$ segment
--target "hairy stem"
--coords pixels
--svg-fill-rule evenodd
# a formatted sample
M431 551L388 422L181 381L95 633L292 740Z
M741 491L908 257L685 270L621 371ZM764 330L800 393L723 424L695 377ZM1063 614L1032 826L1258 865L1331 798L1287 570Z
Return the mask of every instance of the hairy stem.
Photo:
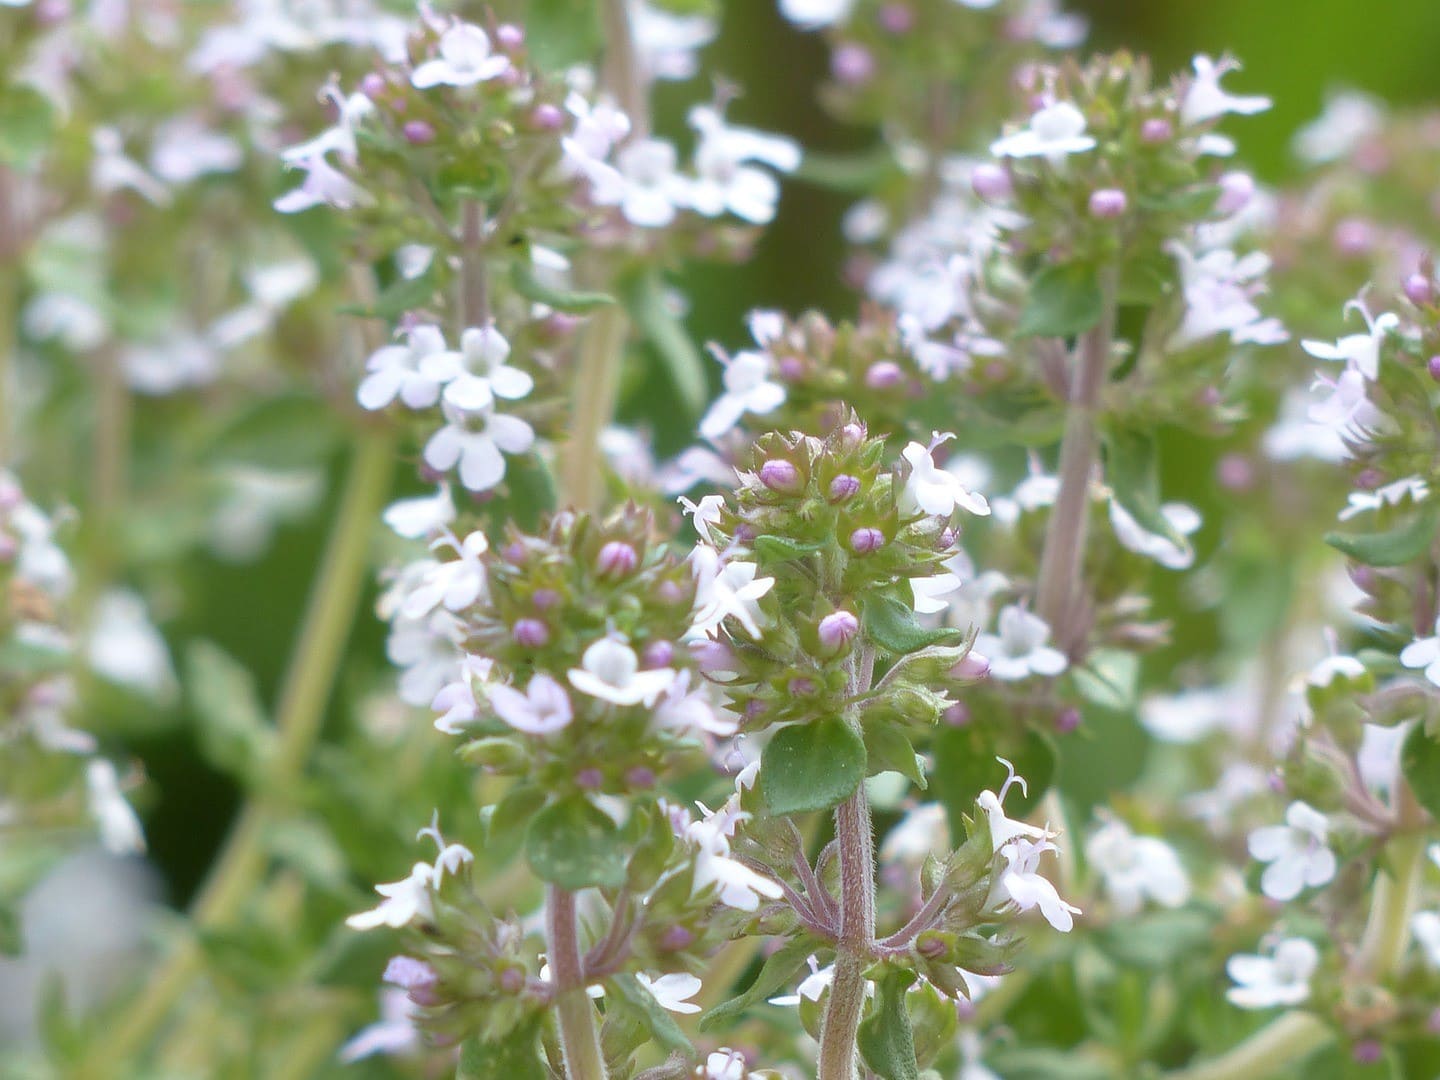
M587 993L579 943L575 894L550 884L546 893L546 929L547 955L554 987L563 1057L567 1080L605 1080L606 1071L595 1020L594 1010Z
M1292 1012L1284 1015L1226 1053L1208 1062L1166 1074L1167 1080L1263 1080L1322 1046L1333 1038L1333 1031L1314 1015L1303 1012Z
M1098 324L1080 338L1069 387L1068 404L1059 463L1059 491L1047 528L1036 585L1035 612L1050 625L1056 645L1068 652L1073 646L1080 601L1088 519L1089 483L1099 453L1096 414L1112 351L1116 308L1114 272L1108 270L1102 278L1102 313Z
M393 440L387 432L366 429L360 436L340 504L276 709L277 750L269 771L270 783L247 802L192 910L194 926L201 931L225 924L237 914L263 872L266 858L261 839L274 811L270 802L295 788L322 725L325 710L363 586L370 529L388 494L393 466ZM117 1064L138 1050L164 1020L201 968L201 949L193 938L176 946L140 994L93 1045L77 1076L112 1076Z

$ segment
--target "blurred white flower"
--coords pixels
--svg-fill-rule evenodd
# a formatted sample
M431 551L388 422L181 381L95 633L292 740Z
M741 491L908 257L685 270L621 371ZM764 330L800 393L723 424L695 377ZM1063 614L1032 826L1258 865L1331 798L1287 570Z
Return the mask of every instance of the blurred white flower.
M1300 1005L1310 997L1310 980L1318 966L1319 954L1314 944L1304 938L1288 938L1278 942L1269 955L1241 954L1232 956L1227 963L1227 972L1237 985L1227 991L1227 1000L1245 1010Z
M1334 877L1337 867L1336 857L1327 845L1329 822L1325 815L1301 801L1295 801L1287 808L1284 825L1262 827L1251 832L1248 842L1249 853L1257 860L1269 863L1261 877L1261 890L1270 898L1284 901L1294 899L1304 888L1323 886Z

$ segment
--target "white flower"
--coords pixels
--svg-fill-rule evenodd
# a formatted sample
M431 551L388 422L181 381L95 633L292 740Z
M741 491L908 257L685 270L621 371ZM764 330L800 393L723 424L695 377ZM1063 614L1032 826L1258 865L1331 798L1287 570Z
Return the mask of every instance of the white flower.
M412 73L411 84L419 89L428 89L440 85L463 87L496 78L510 68L510 62L505 56L492 54L490 38L481 27L465 23L458 23L442 33L439 43L439 56L420 64Z
M1337 677L1352 680L1363 676L1366 670L1362 662L1352 655L1328 655L1318 662L1307 672L1305 679L1307 685L1322 689L1329 686Z
M1239 954L1231 957L1227 963L1227 972L1238 985L1228 990L1226 997L1233 1004L1246 1010L1298 1005L1307 1000L1310 994L1309 982L1318 965L1320 954L1312 942L1301 938L1288 938L1278 942L1270 955Z
M502 685L492 685L487 688L488 699L497 716L512 728L527 734L542 736L558 732L570 724L573 718L572 708L567 692L559 682L545 674L535 674L523 694L511 687Z
M502 452L513 455L527 453L534 444L534 432L528 423L516 417L501 415L488 408L473 416L447 405L443 409L447 422L426 444L423 454L426 463L440 472L447 472L458 464L461 483L470 491L481 492L494 488L504 479L506 467Z
M1105 890L1117 914L1127 916L1138 912L1147 897L1166 907L1178 907L1188 899L1190 891L1189 879L1174 850L1164 842L1154 837L1136 835L1120 820L1110 820L1092 835L1085 846L1086 858L1102 876Z
M93 622L86 647L88 662L97 673L114 683L131 688L162 702L172 699L178 688L166 642L149 618L145 603L137 593L123 589L113 589L96 600L92 618Z
M603 101L593 104L581 93L573 91L566 97L565 108L577 119L567 147L567 159L573 154L576 158L603 161L618 144L629 134L631 127L629 118L611 103Z
M387 659L402 670L398 683L399 696L405 703L418 707L429 706L441 690L458 677L462 665L459 644L464 636L456 618L442 608L422 619L395 618L386 645Z
M771 381L772 361L766 354L754 351L742 351L726 361L722 379L724 391L712 404L699 425L700 436L712 441L721 437L737 425L746 412L764 416L780 407L786 401L786 390L783 384Z
M338 209L346 209L372 201L366 191L328 163L324 154L316 154L309 157L288 161L286 165L305 171L306 176L299 187L277 198L273 204L275 210L281 213L298 213L324 204Z
M629 5L631 30L642 67L649 78L663 80L682 80L691 78L698 69L697 51L714 39L718 29L715 20L703 14L681 15L662 10L643 0L631 0Z
M1334 877L1337 867L1336 857L1326 844L1329 822L1325 816L1304 802L1297 801L1290 804L1286 812L1284 825L1263 827L1250 833L1248 844L1249 853L1257 860L1269 863L1261 877L1261 890L1269 898L1285 901L1293 899L1305 888L1322 886Z
M716 494L703 496L698 504L681 495L678 499L684 513L691 517L693 527L703 541L714 544L716 537L716 530L720 523L725 504L724 496Z
M628 142L617 153L614 165L592 157L573 139L562 140L567 162L591 183L591 198L597 206L617 206L627 221L642 228L658 228L670 225L679 209L687 204L689 185L677 172L677 155L673 144L661 139L645 138Z
M122 136L115 128L99 127L93 130L91 140L94 155L91 167L91 180L96 190L103 195L126 189L133 190L156 206L167 206L172 199L169 190L137 163L125 154Z
M701 104L691 109L688 120L700 137L694 156L696 175L689 186L688 205L703 216L716 217L727 211L752 224L765 224L773 220L780 186L770 174L748 163L757 162L786 173L794 171L800 164L800 149L794 140L745 127L728 125L716 108Z
M207 339L182 326L175 328L165 339L137 344L124 348L120 356L120 366L129 387L138 393L149 395L164 395L189 387L205 385L215 380L220 371L221 356Z
M432 818L429 825L417 831L416 841L428 837L433 840L437 848L437 854L434 864L433 881L435 888L439 888L443 880L443 875L447 872L454 876L458 874L463 866L472 865L474 860L473 853L464 845L456 843L447 843L438 829L438 809L432 812Z
M677 833L696 847L692 894L697 895L714 885L720 902L737 910L750 912L758 909L761 896L776 900L784 894L779 884L730 857L729 837L740 820L748 816L739 810L734 797L717 812L706 811L703 819L694 822L683 808L672 808L672 823Z
M576 689L590 696L618 705L652 705L673 683L677 673L670 667L641 671L636 653L625 644L611 637L606 637L591 644L582 656L581 667L568 671L569 681Z
M383 513L383 520L397 535L409 539L421 539L442 531L455 520L456 510L449 484L440 483L433 496L420 496L399 500L391 504Z
M509 343L493 324L465 329L459 352L447 350L430 353L421 360L421 370L426 376L445 385L444 400L461 409L472 412L483 410L491 405L496 397L513 400L527 396L533 388L533 379L527 372L506 363L510 353Z
M1224 58L1217 62L1202 54L1194 56L1193 65L1195 76L1187 83L1181 103L1180 119L1182 123L1188 126L1207 122L1228 113L1250 115L1270 109L1271 99L1261 96L1234 96L1221 89L1219 81L1227 72L1239 69L1240 64L1232 59Z
M1275 344L1288 339L1288 334L1277 320L1264 317L1251 298L1263 289L1263 278L1270 267L1270 259L1262 252L1252 252L1240 258L1228 248L1218 248L1199 253L1178 241L1170 241L1165 249L1177 259L1186 306L1182 322L1169 339L1168 346L1173 349L1183 348L1218 334L1228 334L1234 344Z
M1006 681L1021 680L1033 674L1052 677L1064 671L1069 664L1063 653L1047 644L1051 629L1041 618L1016 605L1010 605L1001 610L998 621L999 635L984 633L977 636L974 649L989 661L991 677Z
M1440 968L1440 914L1432 911L1415 912L1411 919L1411 931L1423 950L1427 962L1431 968Z
M986 814L993 852L998 852L1007 844L1017 837L1026 837L1043 841L1055 836L1047 829L1034 826L1007 818L1003 808L1003 802L1012 786L1019 786L1023 794L1029 794L1025 779L1016 773L1012 763L1005 759L997 757L997 761L1004 765L1007 771L1007 777L998 794L989 790L982 791L977 798L977 803Z
M1080 909L1062 900L1054 885L1038 873L1038 862L1045 852L1059 850L1049 840L1034 840L1018 837L1002 847L999 853L1008 865L1000 874L991 899L991 907L1013 905L1016 910L1025 911L1038 907L1045 920L1057 931L1069 932L1074 926L1073 916L1081 913Z
M406 990L394 987L385 987L379 993L380 1016L377 1021L363 1028L342 1045L338 1053L338 1060L345 1065L375 1054L404 1054L419 1050L422 1046L420 1035L413 1021L418 1008L411 1000Z
M431 709L439 714L434 721L435 728L444 734L461 735L479 716L476 694L476 684L484 685L488 679L494 663L489 659L466 653L460 665L459 678L443 686L436 694L430 704Z
M1044 156L1053 164L1057 164L1070 154L1089 151L1096 146L1096 140L1086 134L1086 119L1084 113L1070 102L1060 101L1043 107L1030 117L1029 126L995 141L990 148L992 154L998 157L1023 157Z
M1425 678L1436 686L1440 686L1440 619L1436 620L1435 635L1415 639L1400 652L1400 661L1407 668L1424 670Z
M395 882L375 885L375 891L385 898L375 909L349 916L346 920L347 925L358 930L373 929L383 925L395 928L407 926L417 918L427 920L433 917L432 888L436 881L436 870L430 863L416 862L408 878Z
M344 163L353 166L358 162L358 146L355 131L362 121L374 111L374 103L365 95L358 92L345 97L333 83L322 90L321 99L330 101L335 107L338 119L336 124L309 141L289 148L281 152L281 159L288 164L324 157L328 152L335 152Z
M801 999L818 1002L828 988L833 984L834 974L834 964L819 967L816 956L812 955L806 959L811 972L798 986L795 994L777 996L768 999L770 1004L785 1007L799 1006ZM867 993L873 992L873 984L867 983Z
M1324 109L1320 116L1297 131L1293 141L1294 150L1302 160L1314 164L1337 160L1349 154L1364 141L1378 133L1385 120L1383 108L1375 98L1353 91L1328 94Z
M902 457L911 466L899 499L899 508L902 515L909 515L920 511L933 516L951 516L957 506L977 516L988 516L991 510L983 495L967 490L958 475L936 466L930 449L917 442L910 442L902 452Z
M1147 531L1112 497L1109 506L1109 515L1117 539L1123 547L1153 560L1168 569L1179 570L1188 568L1194 562L1194 550L1188 543L1182 547L1175 544L1170 538ZM1182 536L1192 535L1200 526L1201 519L1193 507L1180 503L1166 503L1159 509L1173 530Z
M881 861L887 863L899 863L917 868L928 854L945 857L951 850L948 817L944 806L939 803L925 803L910 809L886 835L879 852Z
M774 583L774 578L755 578L758 568L755 563L738 560L722 561L719 554L705 545L699 545L691 552L692 569L697 583L696 610L691 632L694 636L702 636L719 627L726 618L733 616L754 640L761 637L760 623L764 616L758 601L769 592Z
M696 1075L702 1080L756 1080L761 1074L746 1071L746 1057L739 1051L723 1047L707 1055L705 1064L696 1070Z
M1322 360L1344 362L1372 381L1378 377L1380 349L1387 335L1399 326L1399 317L1390 311L1373 318L1363 304L1353 302L1346 305L1347 312L1352 309L1360 311L1367 324L1367 332L1342 337L1333 344L1316 340L1301 340L1302 347L1308 354Z
M636 975L638 981L653 995L661 1007L669 1011L684 1014L699 1013L702 1006L689 1001L702 987L701 980L690 973L665 974L653 979L642 971Z
M486 583L485 570L480 558L488 549L488 541L484 533L478 530L459 541L447 534L436 541L433 547L449 547L460 557L452 560L428 560L415 576L416 580L400 606L400 615L410 619L419 619L440 606L452 612L459 612L475 603L484 591Z
M85 777L90 813L98 825L101 842L105 849L113 854L123 855L145 852L145 841L140 821L121 791L118 777L114 764L103 758L93 758L87 763Z
M244 161L244 150L235 139L210 130L196 116L174 118L159 126L154 135L150 157L151 170L162 180L172 184L186 184L208 174L234 172Z
M1382 795L1392 793L1400 777L1402 748L1412 726L1410 721L1389 726L1370 723L1363 724L1361 745L1356 754L1356 764L1362 781L1368 789Z
M855 0L779 0L779 12L789 21L806 30L816 29L843 21L849 16Z
M952 626L967 630L989 625L992 614L992 598L1009 587L1009 579L1000 572L992 570L977 573L973 562L965 551L957 549L956 554L947 559L942 565L961 580L960 588L949 596L947 622Z
M1358 368L1348 364L1339 376L1333 380L1318 375L1311 390L1328 390L1328 395L1308 406L1307 418L1316 424L1323 425L1331 434L1357 439L1365 438L1367 432L1378 432L1392 427L1388 417L1368 399L1367 379ZM1342 458L1345 452L1342 441Z
M913 607L917 614L931 614L945 610L950 601L939 598L958 590L961 584L960 579L952 573L945 572L933 576L909 579L914 600Z
M1359 491L1350 493L1347 499L1347 505L1337 516L1339 521L1347 521L1361 514L1377 511L1389 506L1397 506L1408 499L1418 503L1426 500L1430 494L1428 484L1419 476L1410 476L1369 491Z
M357 398L363 408L374 411L388 407L397 397L410 409L422 409L432 407L439 401L443 380L427 370L427 362L433 357L446 354L446 342L440 329L433 325L417 325L407 331L405 345L395 344L384 346L371 355L366 366L368 374L358 387Z
M687 671L681 671L657 705L652 720L657 728L694 736L704 733L723 738L734 735L738 726L736 720L718 713L708 700L704 683L693 694L689 689L691 674Z

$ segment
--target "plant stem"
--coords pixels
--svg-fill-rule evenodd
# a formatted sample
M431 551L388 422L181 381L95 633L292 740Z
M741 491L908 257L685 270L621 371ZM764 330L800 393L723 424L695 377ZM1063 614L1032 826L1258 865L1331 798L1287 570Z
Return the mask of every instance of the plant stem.
M471 200L465 203L462 211L460 292L459 303L462 330L472 327L483 327L489 320L489 302L483 241L484 209L478 202Z
M363 587L370 531L389 491L393 465L393 438L387 431L367 429L360 434L344 491L276 709L277 750L268 772L269 784L247 802L193 908L193 924L201 931L224 924L237 914L265 868L262 838L273 811L271 803L295 788L322 725L325 709ZM161 1023L201 968L202 953L194 937L181 943L151 977L145 989L92 1047L76 1075L99 1077L113 1075L119 1063L137 1051Z
M606 1071L595 1022L594 1009L587 994L579 944L575 894L550 884L546 892L546 924L547 956L556 993L554 1001L557 1009L564 1064L568 1080L605 1080Z
M569 440L562 465L561 485L565 500L578 511L594 511L600 508L604 497L604 457L600 450L601 435L614 416L629 320L619 305L610 305L594 311L583 331L575 377Z
M1334 1037L1330 1028L1312 1014L1299 1011L1287 1013L1220 1057L1191 1067L1166 1074L1167 1080L1262 1080L1317 1049Z
M1410 940L1410 925L1418 900L1418 894L1424 866L1425 838L1420 832L1410 831L1398 834L1391 840L1388 850L1393 872L1382 871L1377 875L1371 909L1353 965L1358 971L1377 981L1389 978L1399 969Z
M1081 337L1071 378L1059 466L1059 491L1048 525L1038 573L1035 598L1035 612L1049 624L1056 646L1068 652L1073 647L1079 605L1088 521L1090 479L1099 453L1096 414L1112 351L1116 308L1116 283L1113 268L1102 273L1102 313L1097 325Z
M615 97L620 109L626 113L631 123L630 139L645 138L649 133L651 124L648 90L642 75L626 0L601 0L601 12L605 45L601 74L601 86Z

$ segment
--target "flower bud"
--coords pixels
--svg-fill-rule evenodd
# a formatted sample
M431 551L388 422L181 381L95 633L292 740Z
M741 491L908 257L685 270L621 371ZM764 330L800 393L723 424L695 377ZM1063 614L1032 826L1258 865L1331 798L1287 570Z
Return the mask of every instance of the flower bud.
M692 597L693 593L687 590L680 583L673 580L665 580L659 585L658 596L662 602L672 605L687 601Z
M828 492L830 501L836 503L845 501L854 496L860 490L861 482L857 477L847 474L840 474L833 478L829 486Z
M575 775L575 783L581 788L587 790L596 790L602 786L604 779L603 774L599 768L592 766L579 770Z
M1255 182L1249 174L1238 171L1225 173L1219 180L1220 194L1215 205L1216 211L1223 215L1230 215L1246 207L1255 194Z
M1440 355L1436 355L1431 357L1427 363L1427 369L1431 377L1438 382L1440 382Z
M938 960L948 952L948 946L943 937L937 934L927 932L919 935L916 942L917 953L929 960Z
M792 462L782 459L772 459L764 462L759 471L759 478L766 487L779 493L792 494L799 492L804 486L799 471Z
M550 642L550 633L545 623L538 619L526 617L517 621L512 628L512 638L518 644L527 648L542 648Z
M596 569L603 576L623 577L633 572L639 564L639 556L631 545L622 541L610 541L601 548L596 561Z
M859 621L853 613L842 610L831 613L822 618L818 626L818 635L821 645L828 650L839 650L848 644L859 631Z
M516 967L507 967L500 975L498 981L501 990L510 994L518 994L526 987L526 978L523 970Z
M434 141L436 134L434 127L426 121L420 120L410 120L403 125L402 132L406 141L413 145L424 145Z
M373 71L366 74L360 82L360 91L368 98L374 101L383 93L386 87L386 80L378 73Z
M777 366L778 373L783 380L789 382L799 381L805 375L805 366L802 360L794 356L785 356L780 359Z
M522 47L526 39L523 30L516 25L507 23L499 26L496 30L495 35L496 43L504 50L513 51Z
M788 682L787 689L791 697L804 697L815 693L815 685L812 679L806 676L797 676Z
M1355 486L1361 490L1373 490L1385 484L1385 474L1376 467L1365 467L1355 477Z
M1220 485L1227 490L1239 492L1249 490L1254 484L1254 469L1252 463L1244 454L1230 453L1221 458L1217 466L1217 478Z
M627 786L632 789L639 790L646 790L654 786L657 778L653 770L643 766L635 766L626 771L624 779Z
M871 389L888 389L899 385L904 379L903 369L897 364L891 361L879 361L872 365L867 371L864 378L865 385Z
M1430 1013L1427 1022L1427 1029L1433 1034L1440 1035L1440 1007Z
M674 655L674 649L670 641L658 640L646 644L641 657L643 666L648 669L654 669L666 667L672 662Z
M669 951L678 951L689 947L695 940L695 934L684 926L677 924L671 924L662 933L658 943L662 949Z
M858 554L867 554L876 550L884 544L886 540L884 533L879 529L871 527L861 527L853 531L850 537L850 545L853 551Z
M845 445L849 447L856 447L866 439L866 427L860 423L852 422L844 425L841 429L840 434Z
M1119 217L1124 214L1128 206L1127 196L1122 190L1113 188L1104 188L1093 191L1090 196L1088 206L1090 214L1094 217L1102 219L1111 219Z
M532 596L532 603L537 611L545 611L555 606L561 599L557 591L547 588L543 588L535 591Z
M1370 1065L1378 1063L1383 1058L1384 1050L1382 1044L1376 1039L1363 1039L1356 1042L1352 1048L1352 1059L1359 1065Z
M712 675L723 672L733 672L737 670L738 661L734 652L726 643L707 639L692 646L692 653L702 673Z
M875 68L874 60L869 50L855 43L843 43L834 50L831 60L831 72L836 80L846 85L857 86L869 81L874 74Z
M949 726L958 728L966 726L971 721L971 713L969 707L963 703L957 702L945 708L941 715L942 721Z
M1428 276L1420 273L1413 273L1406 278L1403 285L1404 295L1416 306L1427 306L1433 302L1435 298L1434 289Z
M914 13L907 4L899 2L891 2L883 5L878 16L880 26L886 31L892 34L905 34L914 27Z
M1338 253L1348 256L1358 256L1366 254L1373 246L1375 238L1374 231L1370 223L1359 218L1347 218L1337 224L1332 236L1332 243Z
M557 131L564 125L564 114L560 108L550 103L541 103L530 114L530 124L537 129L545 131Z
M974 192L981 200L990 203L1007 201L1013 193L1013 188L1008 170L999 165L987 163L976 166L971 175L971 185Z
M1162 117L1153 117L1145 120L1141 125L1140 136L1142 141L1152 145L1167 142L1173 137L1174 131L1173 126L1169 120Z
M1067 706L1059 711L1054 720L1055 731L1060 734L1070 734L1079 728L1082 718L1079 710L1072 706Z
M974 682L984 678L989 674L990 666L988 658L972 650L956 664L951 668L950 677L963 682Z

